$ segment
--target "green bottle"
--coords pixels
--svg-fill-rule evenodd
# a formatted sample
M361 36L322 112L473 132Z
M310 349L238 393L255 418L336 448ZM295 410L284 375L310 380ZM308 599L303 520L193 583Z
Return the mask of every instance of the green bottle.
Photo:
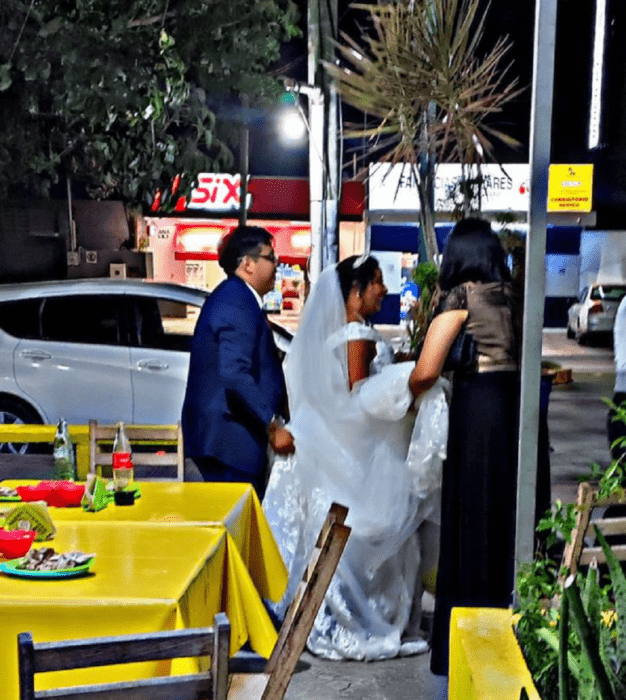
M52 476L56 480L65 480L74 481L76 478L76 464L73 446L69 437L67 422L65 419L61 419L57 425L53 446L54 471Z

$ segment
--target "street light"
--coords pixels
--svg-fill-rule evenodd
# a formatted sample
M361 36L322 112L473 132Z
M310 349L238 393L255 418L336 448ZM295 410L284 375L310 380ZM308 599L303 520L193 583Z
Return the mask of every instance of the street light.
M281 139L290 144L295 144L304 141L307 133L307 126L301 113L294 107L283 107L280 112L278 117L279 127L279 135Z
M300 94L307 95L309 102L308 118L309 141L309 179L310 201L311 246L308 268L310 283L315 284L322 270L323 256L325 212L324 193L324 97L321 88L286 78L284 82L286 91L296 96Z

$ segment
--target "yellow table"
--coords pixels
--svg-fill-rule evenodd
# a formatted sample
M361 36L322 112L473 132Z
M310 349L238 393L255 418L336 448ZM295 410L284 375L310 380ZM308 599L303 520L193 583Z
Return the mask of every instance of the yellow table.
M513 631L512 621L513 615L511 609L481 608L458 608L452 609L450 629L449 684L448 697L452 700L519 700L522 688L526 690L529 700L541 700Z
M249 638L253 648L267 657L271 652L276 635L236 546L223 526L213 527L179 526L159 527L150 523L130 522L104 522L98 525L75 521L57 523L58 531L51 545L58 551L78 550L97 555L90 576L58 580L21 579L0 575L0 617L2 624L0 643L0 697L4 700L16 700L18 696L16 641L18 632L31 631L36 641L42 641L184 628L210 625L216 612L226 610L232 627L231 654ZM151 675L186 672L198 666L197 661L185 660L181 662L164 662L72 671L41 675L38 688L94 682L99 679L122 680Z
M262 597L278 602L285 592L288 575L272 533L255 491L249 484L237 483L143 482L139 483L142 495L133 506L116 506L112 504L97 513L86 512L81 508L49 508L53 522L70 521L96 523L119 522L147 522L162 525L183 525L190 526L224 524L232 537L259 593ZM19 485L39 483L35 481L4 480L1 485L14 488Z

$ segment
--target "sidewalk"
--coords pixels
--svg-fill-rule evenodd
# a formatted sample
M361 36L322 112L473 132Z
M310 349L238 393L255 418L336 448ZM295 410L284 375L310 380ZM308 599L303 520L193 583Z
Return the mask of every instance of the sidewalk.
M429 666L430 654L413 657L399 658L376 662L330 661L321 660L305 652L301 658L300 667L294 675L285 696L286 700L365 700L434 700L437 696L438 684L435 676L430 673Z
M565 502L576 502L577 478L588 473L592 462L597 461L606 467L610 460L606 432L606 407L600 400L602 396L611 396L613 388L612 355L610 348L573 348L563 343L564 333L546 331L544 335L543 357L555 361L563 360L564 365L574 370L574 380L571 384L555 386L552 391L549 407L549 427L551 448L552 500L560 499ZM429 654L415 657L393 659L379 662L342 662L324 661L305 653L288 689L286 700L361 700L365 698L376 700L430 700L437 697L439 685L429 669ZM402 339L402 331L396 326L378 328L391 344L398 345Z

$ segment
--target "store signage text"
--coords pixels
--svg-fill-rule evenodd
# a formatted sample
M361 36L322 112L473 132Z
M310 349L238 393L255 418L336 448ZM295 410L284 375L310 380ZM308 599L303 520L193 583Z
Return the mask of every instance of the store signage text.
M593 165L589 164L580 165L572 164L550 165L550 171L548 195L548 212L568 211L591 212L592 205Z
M241 176L221 173L200 173L198 177L198 184L191 194L190 200L187 206L190 209L198 209L210 211L235 211L240 209L241 183ZM247 194L246 208L250 207L252 200L251 193Z
M506 164L502 166L489 164L481 166L480 204L483 211L527 210L529 202L529 182L530 170L528 164ZM420 206L415 175L409 165L374 164L370 168L370 195L369 206L370 210L419 210ZM436 167L434 186L435 211L453 211L455 207L461 204L462 198L459 188L463 173L460 164L441 164ZM469 177L476 177L477 173L470 171Z

